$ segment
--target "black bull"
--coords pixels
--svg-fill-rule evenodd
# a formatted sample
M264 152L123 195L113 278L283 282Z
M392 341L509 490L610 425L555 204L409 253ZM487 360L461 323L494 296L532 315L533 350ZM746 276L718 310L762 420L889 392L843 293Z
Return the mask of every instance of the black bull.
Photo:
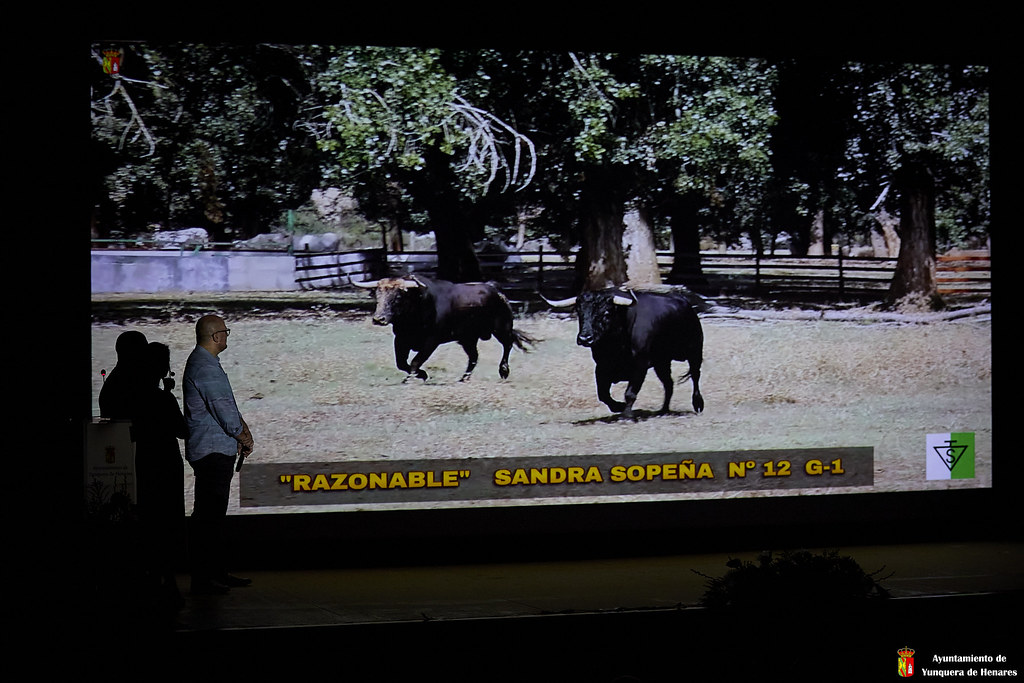
M693 386L692 403L695 412L701 413L705 406L699 388L700 371L702 363L703 331L696 310L687 297L680 293L659 293L610 289L596 292L585 292L571 299L549 303L554 306L576 306L579 322L578 344L591 349L594 361L598 398L614 412L621 412L628 418L633 418L633 406L649 369L653 367L664 388L664 399L661 410L666 413L674 390L670 369L672 360L688 362L689 372L679 380L690 378ZM610 393L611 384L622 381L628 381L624 403L613 399Z
M377 304L372 323L384 326L392 324L396 364L399 369L408 373L406 380L413 375L425 381L428 375L421 367L440 344L455 341L462 347L468 356L468 365L460 381L467 381L478 361L477 341L490 339L492 335L503 345L503 354L499 367L499 376L505 380L509 374L508 358L513 345L525 350L524 344L535 343L531 337L513 328L513 315L507 299L491 283L458 283L417 277L412 279L390 278L371 283L355 283L363 288L375 288ZM411 351L417 351L412 361L407 360Z

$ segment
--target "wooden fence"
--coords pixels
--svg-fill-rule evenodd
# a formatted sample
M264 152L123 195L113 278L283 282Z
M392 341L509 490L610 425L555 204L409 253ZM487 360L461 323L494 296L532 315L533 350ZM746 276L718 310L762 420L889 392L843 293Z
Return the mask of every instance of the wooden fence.
M940 294L972 294L991 295L991 265L990 256L987 251L966 251L937 256L937 268L938 290Z
M896 259L834 256L793 256L703 252L700 256L701 278L681 281L700 291L715 293L765 296L810 295L828 298L881 299L888 290L896 264ZM356 252L296 253L296 280L303 289L322 289L348 286L352 282L413 273L434 277L437 269L436 251L387 253L379 249ZM506 254L478 254L484 278L498 283L511 299L531 299L540 291L549 297L572 294L576 253L539 250ZM940 256L937 265L940 294L991 294L990 262L987 252L965 252L960 254ZM673 252L659 252L657 256L663 282L672 282Z

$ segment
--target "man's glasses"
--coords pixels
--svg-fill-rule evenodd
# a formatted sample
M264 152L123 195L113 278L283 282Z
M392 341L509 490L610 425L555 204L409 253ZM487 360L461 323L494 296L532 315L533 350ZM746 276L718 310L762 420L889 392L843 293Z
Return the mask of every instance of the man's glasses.
M225 329L212 333L210 337L214 337L218 334L222 333L227 337L228 337L230 333L230 329Z

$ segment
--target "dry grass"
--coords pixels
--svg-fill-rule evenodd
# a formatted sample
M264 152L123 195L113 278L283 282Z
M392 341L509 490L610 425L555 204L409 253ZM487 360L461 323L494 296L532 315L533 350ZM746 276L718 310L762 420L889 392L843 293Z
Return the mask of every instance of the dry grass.
M542 341L532 353L512 352L510 380L501 382L496 371L501 347L494 341L480 342L481 359L470 383L457 382L467 362L458 345L443 345L426 364L429 381L402 383L404 375L394 367L391 330L374 327L362 316L322 314L301 319L254 318L230 320L230 346L221 358L257 444L254 461L292 462L677 451L681 452L829 446L875 446L875 491L936 488L944 484L924 481L920 445L926 432L956 429L977 432L977 479L959 485L976 486L990 483L991 423L991 326L986 320L966 320L925 325L868 324L822 321L747 321L705 317L704 414L692 413L689 382L677 385L669 415L655 415L663 397L660 384L651 372L636 405L641 419L634 423L613 415L597 400L589 351L575 345L576 321L568 317L540 315L519 320L516 325ZM194 343L189 322L133 323L152 340L169 344L177 376ZM99 323L93 327L93 391L98 396L101 368L112 368L114 341L128 326ZM674 364L676 376L685 373L685 363Z

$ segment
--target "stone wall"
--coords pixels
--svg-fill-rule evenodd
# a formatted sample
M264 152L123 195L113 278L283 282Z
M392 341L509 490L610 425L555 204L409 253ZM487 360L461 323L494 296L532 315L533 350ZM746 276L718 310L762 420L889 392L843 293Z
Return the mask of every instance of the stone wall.
M91 291L97 293L150 293L170 291L206 291L210 292L299 290L295 278L295 258L287 253L172 250L93 250L91 257Z

